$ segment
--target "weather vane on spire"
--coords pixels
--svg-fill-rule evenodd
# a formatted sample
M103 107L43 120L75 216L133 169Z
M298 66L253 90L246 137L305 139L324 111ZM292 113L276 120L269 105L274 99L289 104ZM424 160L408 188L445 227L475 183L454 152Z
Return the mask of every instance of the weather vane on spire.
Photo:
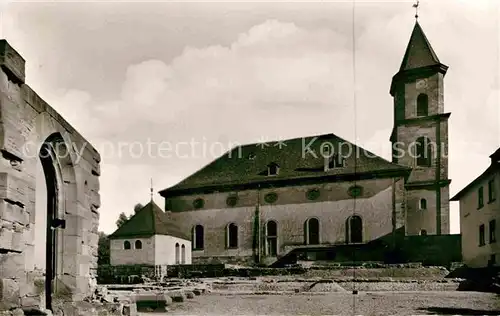
M415 15L415 19L418 19L418 14L419 0L417 0L416 3L413 4L413 8L414 7L416 12Z
M150 189L151 201L153 201L153 180L151 177L151 185Z

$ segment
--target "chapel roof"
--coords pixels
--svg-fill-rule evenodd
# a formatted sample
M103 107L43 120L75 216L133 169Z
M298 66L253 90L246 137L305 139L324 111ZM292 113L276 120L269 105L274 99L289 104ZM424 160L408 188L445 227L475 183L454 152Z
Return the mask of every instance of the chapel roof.
M156 235L166 235L176 237L187 240L190 240L178 227L171 217L170 219L167 215L161 208L152 201L134 214L130 219L117 229L114 233L109 236L109 239L149 237Z

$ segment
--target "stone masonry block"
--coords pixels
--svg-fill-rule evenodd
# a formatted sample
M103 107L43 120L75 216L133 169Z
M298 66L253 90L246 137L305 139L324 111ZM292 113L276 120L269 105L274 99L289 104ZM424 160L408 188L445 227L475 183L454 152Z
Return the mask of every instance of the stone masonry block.
M9 278L0 278L0 303L9 309L12 309L16 307L20 306L20 292L18 283L14 280Z
M13 235L12 236L12 250L17 251L23 251L25 248L25 244L26 244L23 231L14 231Z
M14 230L7 227L0 227L0 249L3 249L12 250L12 245Z
M70 258L70 256L78 255L82 253L82 245L84 241L83 236L66 235L65 237L64 235L64 242L61 249L66 257Z
M82 216L77 215L67 214L65 218L66 222L66 225L65 232L70 235L77 236L83 236L84 232L90 230L91 226L90 221L86 218Z
M12 81L6 73L2 71L0 71L0 92L1 94L6 96L10 99L19 104L23 103L22 102L22 98L19 92L23 89L17 83L13 82Z
M0 40L0 65L3 71L8 75L9 79L18 83L24 83L25 79L25 61L19 53L15 49L10 46L6 40Z
M85 276L88 274L90 266L88 262L89 260L89 256L77 255L68 256L63 259L64 265L63 270L63 274L73 276L75 277L80 276Z
M21 301L20 302L23 309L41 310L42 306L43 306L42 302L44 296L42 295L36 295L32 296L27 296L21 297Z
M22 253L8 253L0 255L0 279L2 278L23 279L25 276L25 255Z
M23 250L24 255L25 253L25 258L27 258L25 261L25 267L26 271L32 271L35 269L35 265L36 261L44 260L42 259L44 258L37 258L35 254L35 245L33 244L26 244Z
M91 192L90 190L90 201L91 205L97 208L99 208L101 205L101 201L100 194L97 192L92 190Z
M6 199L13 203L19 203L20 206L24 206L27 202L27 188L35 185L33 183L29 183L17 177L12 173L0 173L0 199Z
M0 219L5 221L9 221L14 223L18 223L23 225L27 225L30 221L30 216L26 210L22 207L17 204L13 204L11 200L5 201L7 200L0 200Z
M87 238L87 244L90 246L96 246L98 245L99 235L96 233L88 233Z
M22 131L15 123L10 121L5 121L8 119L3 117L0 126L1 133L2 137L0 140L0 148L12 156L17 160L23 160L25 155L25 148L24 148L26 140L22 135ZM0 108L3 110L5 105L1 104ZM18 122L17 124L23 124Z
M24 232L24 238L26 245L34 245L35 243L35 238L36 228L35 224L29 224L25 227Z

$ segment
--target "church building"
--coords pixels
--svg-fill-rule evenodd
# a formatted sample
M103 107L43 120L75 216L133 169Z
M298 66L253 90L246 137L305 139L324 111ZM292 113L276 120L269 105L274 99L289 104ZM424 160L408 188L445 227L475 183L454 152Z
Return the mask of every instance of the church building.
M444 111L444 78L448 67L441 63L418 22L416 22L399 70L392 79L390 91L394 101L394 117L393 130L389 140L394 148L391 162L333 134L309 136L264 144L251 144L235 148L177 184L159 192L165 200L165 208L168 215L191 238L193 263L223 262L228 263L259 263L270 264L297 248L318 247L333 248L345 245L363 245L380 239L389 240L398 231L408 236L449 234L449 187L447 151L448 145L448 120L451 114Z

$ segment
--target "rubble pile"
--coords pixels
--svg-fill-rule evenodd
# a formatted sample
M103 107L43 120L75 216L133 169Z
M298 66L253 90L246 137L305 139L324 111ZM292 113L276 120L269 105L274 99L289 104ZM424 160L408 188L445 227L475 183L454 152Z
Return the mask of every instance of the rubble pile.
M469 291L488 292L498 294L500 294L500 272L496 272L498 273L489 276L484 274L482 277L470 278L462 281L459 286L458 291Z
M148 282L143 284L131 285L109 285L99 286L92 300L93 304L118 304L123 311L119 315L136 316L138 312L164 312L168 311L168 307L175 303L181 303L189 299L193 299L197 296L211 291L211 285L198 280L193 280L169 279L168 281L160 282Z

